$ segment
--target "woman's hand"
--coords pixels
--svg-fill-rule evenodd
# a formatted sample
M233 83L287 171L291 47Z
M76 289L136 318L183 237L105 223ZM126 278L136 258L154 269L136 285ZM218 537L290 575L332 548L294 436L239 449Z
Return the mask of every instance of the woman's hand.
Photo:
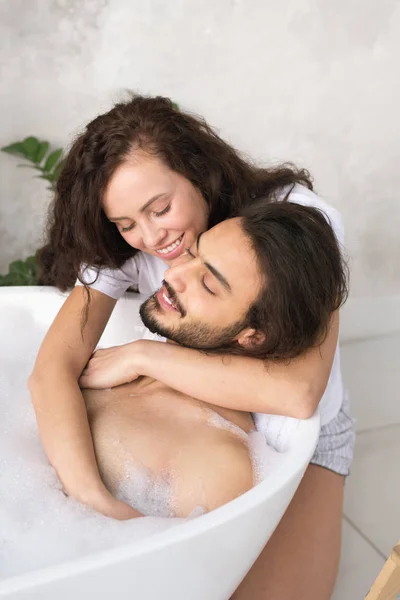
M107 489L101 481L100 483L93 488L86 488L83 494L70 494L74 499L86 505L105 516L119 520L128 520L134 518L142 517L143 515L126 503L115 498Z
M94 352L82 373L79 382L81 388L101 389L114 387L134 380L142 374L139 370L140 355L142 351L141 339L124 345L112 347L107 349L101 349Z
M124 502L113 497L110 493L106 492L90 505L97 511L108 517L120 520L128 520L134 518L143 517L143 514L142 514Z

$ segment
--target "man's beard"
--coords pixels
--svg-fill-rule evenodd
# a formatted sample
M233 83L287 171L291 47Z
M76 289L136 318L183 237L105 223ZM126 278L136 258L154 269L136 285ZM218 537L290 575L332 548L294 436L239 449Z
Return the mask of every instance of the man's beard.
M143 303L140 308L140 315L144 324L150 331L186 347L205 350L210 350L224 347L224 349L236 343L234 339L246 326L246 320L243 319L228 327L224 328L213 327L202 323L188 323L169 327L158 321L157 315L161 313L161 309L155 294Z

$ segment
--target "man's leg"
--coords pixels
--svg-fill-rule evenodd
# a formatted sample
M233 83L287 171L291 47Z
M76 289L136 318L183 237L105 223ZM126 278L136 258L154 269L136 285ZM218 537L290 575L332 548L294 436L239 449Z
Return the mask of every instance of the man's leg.
M344 483L344 477L321 467L311 464L307 469L299 487L279 525L255 564L230 600L330 600L337 573L340 554Z

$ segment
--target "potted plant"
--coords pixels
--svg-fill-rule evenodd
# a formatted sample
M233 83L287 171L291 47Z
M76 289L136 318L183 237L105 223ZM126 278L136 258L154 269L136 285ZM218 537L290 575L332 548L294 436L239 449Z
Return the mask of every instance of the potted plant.
M17 165L18 167L35 169L38 172L37 177L45 180L49 183L48 189L54 191L55 185L64 163L62 156L63 152L62 148L51 149L48 141L40 140L33 136L29 136L22 141L16 142L2 148L3 152L22 158L25 162ZM35 254L23 260L17 260L10 263L8 272L4 275L0 275L0 286L15 286L38 285L39 269Z

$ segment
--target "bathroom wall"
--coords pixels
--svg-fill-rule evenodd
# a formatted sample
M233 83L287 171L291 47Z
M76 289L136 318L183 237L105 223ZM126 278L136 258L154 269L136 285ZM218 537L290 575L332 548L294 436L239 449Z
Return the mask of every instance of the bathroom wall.
M318 192L342 212L347 234L348 251L352 267L352 298L400 296L400 83L398 63L400 52L400 2L393 0L285 0L113 0L1 0L0 5L0 145L4 145L31 134L65 147L85 122L106 109L128 89L170 96L183 107L203 115L234 145L260 161L291 160L310 169ZM39 243L49 196L44 180L32 178L33 171L16 168L17 159L0 152L0 272L4 272L11 260L29 255Z

